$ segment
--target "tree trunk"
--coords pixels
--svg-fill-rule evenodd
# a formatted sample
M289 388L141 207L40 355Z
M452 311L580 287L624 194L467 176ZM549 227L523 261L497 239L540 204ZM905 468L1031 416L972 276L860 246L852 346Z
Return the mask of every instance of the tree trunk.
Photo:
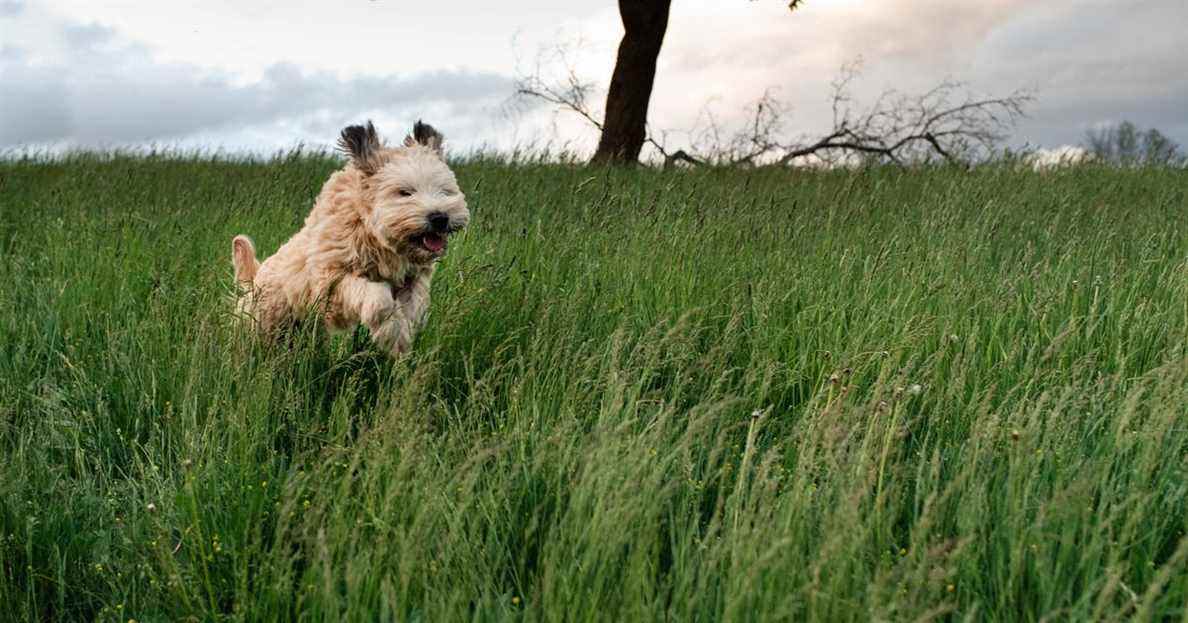
M607 95L605 117L600 141L592 163L636 164L645 139L647 112L655 75L657 60L666 30L671 0L619 0L619 9L625 32L619 47L616 63Z

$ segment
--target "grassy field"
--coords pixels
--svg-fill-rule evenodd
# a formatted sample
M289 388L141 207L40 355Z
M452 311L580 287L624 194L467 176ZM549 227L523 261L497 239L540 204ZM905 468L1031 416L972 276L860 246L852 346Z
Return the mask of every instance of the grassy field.
M438 271L430 321L410 357L395 363L371 348L365 330L327 339L311 328L289 349L261 345L228 321L229 239L246 232L269 254L297 229L334 160L300 155L259 164L193 158L79 156L61 162L0 162L0 620L528 620L1188 620L1188 176L1183 171L1080 168L1045 175L1009 169L835 172L606 170L474 162L457 167L474 219Z

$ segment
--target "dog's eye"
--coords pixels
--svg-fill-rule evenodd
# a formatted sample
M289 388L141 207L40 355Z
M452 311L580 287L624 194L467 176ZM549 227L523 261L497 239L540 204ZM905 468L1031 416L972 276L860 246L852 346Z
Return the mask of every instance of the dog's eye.
M399 196L404 197L410 197L413 195L413 191L409 189L401 188L397 192Z

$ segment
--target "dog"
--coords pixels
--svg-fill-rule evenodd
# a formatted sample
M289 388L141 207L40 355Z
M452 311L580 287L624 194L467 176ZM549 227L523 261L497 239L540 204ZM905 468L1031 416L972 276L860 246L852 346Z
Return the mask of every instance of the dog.
M430 300L430 285L437 261L447 252L449 236L468 226L470 217L465 198L444 158L442 134L420 120L398 148L382 143L371 121L342 129L337 148L348 157L348 163L325 182L302 228L273 255L259 263L252 239L242 234L232 239L232 261L239 290L236 305L239 317L250 318L264 334L273 334L295 324L312 311L318 314L329 329L342 331L363 323L375 344L394 357L407 352L426 318Z

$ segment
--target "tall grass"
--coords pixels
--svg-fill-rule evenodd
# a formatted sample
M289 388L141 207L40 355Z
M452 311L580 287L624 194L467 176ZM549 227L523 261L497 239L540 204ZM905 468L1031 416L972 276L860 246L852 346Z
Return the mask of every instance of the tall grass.
M64 160L8 160L0 168L0 616L12 620L822 620L1184 620L1188 599L1188 179L1181 170L1078 168L1043 175L1009 169L827 172L598 170L476 161L457 167L474 219L437 272L430 321L410 357L393 362L370 347L365 331L327 338L314 328L285 348L260 343L228 321L229 240L246 232L268 253L296 231L334 161L301 154L272 161L83 155Z

